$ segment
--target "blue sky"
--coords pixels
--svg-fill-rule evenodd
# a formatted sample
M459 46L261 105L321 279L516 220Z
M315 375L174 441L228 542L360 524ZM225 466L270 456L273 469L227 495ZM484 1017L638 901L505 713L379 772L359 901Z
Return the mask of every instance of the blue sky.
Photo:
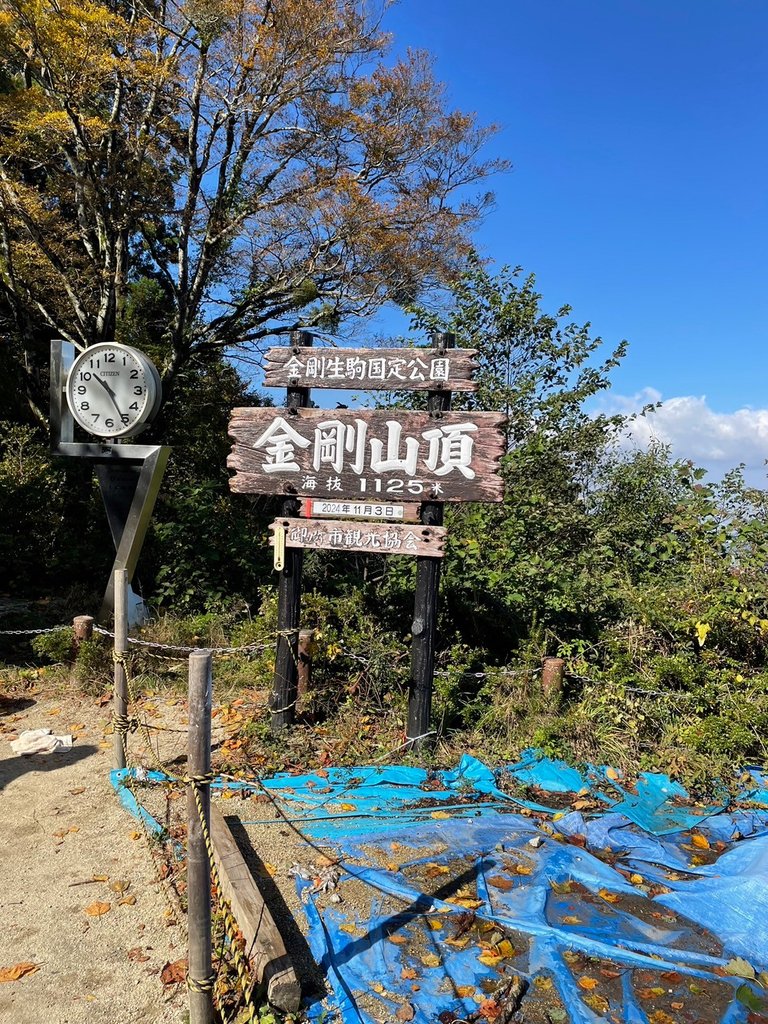
M436 0L401 0L385 18L398 47L427 48L435 57L436 76L446 83L449 102L501 127L487 154L510 158L514 169L494 181L498 205L476 236L483 255L535 272L547 309L568 301L578 322L589 321L607 343L628 338L631 352L614 377L614 403L644 394L679 400L673 417L668 409L656 421L681 435L669 440L703 451L677 452L728 466L742 458L753 466L768 455L768 290L768 230L766 102L768 98L768 4L760 0Z

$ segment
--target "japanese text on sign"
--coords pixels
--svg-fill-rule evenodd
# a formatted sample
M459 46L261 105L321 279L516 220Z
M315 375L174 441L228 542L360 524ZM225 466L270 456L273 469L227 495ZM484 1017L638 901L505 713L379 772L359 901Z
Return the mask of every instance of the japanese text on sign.
M409 498L440 501L501 501L504 486L498 476L498 462L505 449L504 416L496 413L445 412L436 417L422 412L297 410L293 414L263 407L235 410L229 429L235 441L228 463L238 474L231 482L232 489L243 493L286 493L310 497L364 501Z
M302 472L296 457L297 449L311 449L311 467L316 473L327 467L340 474L346 465L358 476L368 470L374 474L395 471L410 477L416 475L420 462L439 477L457 470L467 479L474 479L475 471L472 467L473 442L477 426L469 421L423 430L418 437L403 435L401 424L395 420L386 420L387 434L386 441L375 437L367 438L368 423L358 418L351 425L332 418L318 423L311 438L301 433L280 416L254 441L253 448L264 452L264 458L261 467L265 473L284 472Z
M467 349L391 349L373 350L363 349L312 351L300 349L272 348L267 353L265 386L294 386L393 390L428 389L474 390L473 374L476 367L476 351Z

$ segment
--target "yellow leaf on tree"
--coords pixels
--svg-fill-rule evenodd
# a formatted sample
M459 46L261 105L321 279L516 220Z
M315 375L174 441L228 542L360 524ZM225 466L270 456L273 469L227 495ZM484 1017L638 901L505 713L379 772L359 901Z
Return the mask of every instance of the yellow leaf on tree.
M36 972L39 968L38 964L31 962L20 962L10 967L0 968L0 983L12 982Z
M96 901L84 909L84 913L89 916L96 917L102 916L111 910L111 903Z

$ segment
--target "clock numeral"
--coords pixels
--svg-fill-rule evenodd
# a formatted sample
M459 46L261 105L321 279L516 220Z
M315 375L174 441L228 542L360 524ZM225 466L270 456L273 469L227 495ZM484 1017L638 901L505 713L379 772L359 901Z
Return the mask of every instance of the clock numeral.
M93 413L91 415L94 422L95 424L99 419L101 414L97 414Z
M140 386L135 386L134 389L134 394L139 396L143 394L143 388Z
M134 380L138 379L139 375L139 371L135 369L130 371L130 379Z
M113 427L114 425L114 419L112 418L108 418L103 422L105 422L105 426L109 427Z
M87 389L83 386L82 385L77 387L77 393L81 395L85 394Z
M105 363L115 363L115 353L104 353L104 359Z
M131 421L129 416L125 414L121 414L121 419L123 424L127 424Z
M80 409L85 411L89 410L89 402L85 401L84 401L80 403Z
M139 407L137 402L133 402L129 407L130 410L133 410L138 411Z
M84 381L90 380L92 375L91 374L91 373L87 371L83 371L80 375L80 379Z

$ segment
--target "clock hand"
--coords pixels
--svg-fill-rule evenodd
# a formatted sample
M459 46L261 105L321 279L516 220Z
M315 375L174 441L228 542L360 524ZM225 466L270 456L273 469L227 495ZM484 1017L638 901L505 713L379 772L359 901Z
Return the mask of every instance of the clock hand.
M99 377L94 378L102 385L109 395L112 403L122 419L122 413L117 404L116 399L115 393L108 383Z

